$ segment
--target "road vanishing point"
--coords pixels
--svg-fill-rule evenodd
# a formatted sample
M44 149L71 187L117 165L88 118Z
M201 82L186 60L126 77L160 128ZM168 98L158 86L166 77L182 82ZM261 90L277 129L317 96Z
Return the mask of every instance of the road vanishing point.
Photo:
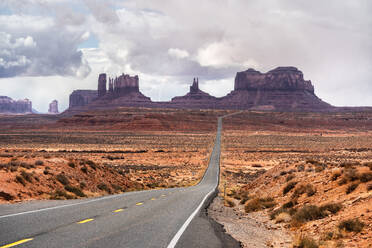
M95 198L59 201L34 201L27 203L0 205L0 248L17 247L58 248L63 247L81 247L114 248L122 247L129 248L143 248L152 247L156 248L191 247L240 247L238 243L229 236L223 233L221 226L206 217L204 213L208 202L216 195L219 178L221 134L223 117L218 118L217 132L213 149L210 158L208 167L202 179L197 185L185 188L175 188L132 192Z

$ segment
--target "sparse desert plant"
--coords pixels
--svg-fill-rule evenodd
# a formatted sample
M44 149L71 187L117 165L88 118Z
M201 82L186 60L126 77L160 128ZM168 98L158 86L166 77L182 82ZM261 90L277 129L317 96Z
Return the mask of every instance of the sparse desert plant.
M114 191L118 192L123 191L123 188L119 185L115 184L111 184L111 186L114 190Z
M253 199L248 201L245 206L245 212L250 213L248 212L253 212L257 211L274 207L276 204L273 198L269 197L265 197L267 198L255 198Z
M275 223L280 223L284 222L286 223L291 221L291 215L289 213L285 212L282 212L276 216L275 219Z
M340 222L338 226L338 227L340 230L344 230L348 232L353 232L357 233L361 232L365 225L363 222L362 222L357 218L355 219L348 219Z
M349 181L355 181L359 179L359 175L356 169L352 168L351 169L347 169L344 174L344 178L348 180Z
M35 163L36 166L40 166L44 164L45 163L41 160L36 160Z
M84 189L87 185L86 186L86 182L82 181L83 182L80 182L79 186L80 184L80 188Z
M301 164L297 166L297 171L299 172L303 172L305 169L305 165L303 164Z
M19 184L20 183L24 186L26 186L26 183L23 177L18 175L16 176L16 180Z
M80 197L84 197L86 196L82 191L80 188L68 185L66 185L65 188L65 190L75 194L76 195Z
M54 200L75 199L73 198L77 198L72 195L67 193L66 191L62 190L56 190L55 192L51 194L50 199Z
M75 163L71 161L69 163L68 161L68 166L72 168L75 168Z
M88 173L88 168L86 166L82 166L84 167L81 167L81 171L86 174Z
M94 170L98 169L97 168L97 165L92 161L91 160L87 160L86 163L88 165Z
M353 183L351 184L347 187L346 194L350 194L352 192L358 187L359 183Z
M111 189L106 185L108 184L106 184L102 182L103 183L98 184L97 187L99 189L105 191L109 193L111 193Z
M296 186L297 182L293 181L289 182L284 188L283 191L283 195L285 195L290 191Z
M27 173L26 171L22 170L21 173L21 175L26 181L31 182L32 182L32 179L33 177L31 173Z
M6 200L6 201L10 201L14 199L14 196L6 192L2 191L0 191L0 198L2 198Z
M372 180L372 172L366 172L361 174L360 174L359 178L361 182L366 183L364 182L368 182Z
M56 178L60 183L64 185L68 185L69 184L69 180L68 179L64 174L61 173L57 175Z
M341 210L342 209L342 205L339 203L327 203L329 204L325 204L320 207L320 211L324 212L327 211L333 214L335 214Z
M235 204L233 200L228 198L225 199L225 204L224 205L228 207L235 207Z
M295 175L291 174L292 175L288 175L286 178L286 182L288 182L295 178Z
M368 184L367 187L368 192L369 191L372 190L372 184Z
M341 175L341 173L339 172L334 172L332 175L331 180L334 181L338 179Z
M325 213L320 210L320 208L314 205L305 205L295 213L294 217L293 215L293 220L299 223L303 223L309 221L320 219L325 217Z
M302 236L293 246L293 248L318 248L319 246L316 241L312 238L306 236Z
M316 189L310 184L308 184L304 185L302 184L297 187L296 188L293 193L292 198L296 198L306 193L308 197L312 196L316 193Z
M347 179L343 177L343 178L340 179L338 183L338 185L341 185L339 186L346 184L347 183Z

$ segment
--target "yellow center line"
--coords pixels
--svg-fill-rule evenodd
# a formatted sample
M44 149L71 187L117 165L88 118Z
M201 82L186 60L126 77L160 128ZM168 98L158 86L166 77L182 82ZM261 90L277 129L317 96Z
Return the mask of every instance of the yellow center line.
M144 203L140 202L136 204L137 206L144 205L142 204Z
M87 219L83 220L79 222L76 223L81 224L82 224L95 220L93 219Z
M12 247L28 242L33 240L33 238L27 238L29 239L24 239L10 244L2 246L0 248L7 248Z
M151 198L151 200L156 200L156 198Z
M160 196L164 197L167 195L163 194Z
M121 212L125 209L118 209L113 211L114 213Z

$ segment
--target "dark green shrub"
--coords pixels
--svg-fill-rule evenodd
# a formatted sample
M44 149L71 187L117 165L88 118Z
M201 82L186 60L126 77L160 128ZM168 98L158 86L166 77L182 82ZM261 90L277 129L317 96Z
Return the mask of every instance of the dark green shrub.
M35 163L36 166L40 166L44 164L45 163L41 160L36 160Z
M88 173L88 168L86 166L82 166L84 167L81 167L81 171L86 174Z
M75 168L75 163L71 161L68 163L68 165L69 167L74 168Z
M33 177L31 173L27 173L26 171L21 171L21 175L26 181L30 182L34 181L32 179Z
M19 184L20 183L24 186L26 186L26 183L23 177L18 175L16 176L16 180Z

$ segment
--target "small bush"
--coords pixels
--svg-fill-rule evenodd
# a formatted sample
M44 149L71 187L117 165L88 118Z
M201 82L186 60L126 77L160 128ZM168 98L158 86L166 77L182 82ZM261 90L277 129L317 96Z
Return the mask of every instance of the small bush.
M245 212L250 213L248 212L253 212L265 209L274 207L276 204L274 201L274 199L270 197L266 197L268 198L256 198L248 201L245 206Z
M359 183L353 183L351 184L347 187L346 194L350 194L352 192L358 187Z
M292 196L292 198L296 198L306 193L308 197L312 196L316 193L316 189L310 184L305 184L307 185L300 185L297 187L296 188Z
M35 163L36 166L40 166L44 164L45 163L41 160L36 160Z
M286 175L287 173L287 171L281 171L280 174L280 176Z
M16 180L19 184L20 183L24 186L26 186L26 182L25 182L24 178L18 175L16 176Z
M372 184L368 184L367 187L368 192L369 191L372 190Z
M325 204L320 207L320 211L324 212L327 211L333 214L335 214L341 210L342 209L342 205L338 203L327 203L329 204Z
M50 197L50 199L55 200L57 200L72 199L77 198L72 195L67 193L66 191L62 190L56 190Z
M7 201L10 201L14 199L14 196L6 192L2 191L0 191L0 198L2 198Z
M46 175L50 174L49 170L45 169L43 172L44 175Z
M57 175L56 178L60 183L64 185L68 185L69 184L69 180L68 179L64 174L61 173Z
M297 171L299 172L303 172L305 169L305 165L303 164L301 164L297 166Z
M118 192L123 191L123 188L119 185L115 184L111 184L111 186L114 190L114 191Z
M321 219L325 217L325 213L320 210L320 208L314 205L305 205L305 206L298 210L294 216L293 217L294 220L300 223L304 223L305 222L314 220Z
M85 197L86 195L82 192L80 188L74 187L75 186L66 185L65 188L65 190L75 194L76 195L80 197Z
M68 163L68 166L72 168L75 168L75 163L71 161L71 162Z
M367 173L362 173L359 177L360 181L364 183L367 182L371 181L372 179L372 172L365 172Z
M338 182L338 186L339 184L340 186L346 184L347 183L347 179L345 178L340 178L342 179Z
M27 173L26 171L21 171L21 175L26 181L30 182L34 181L32 179L33 177L31 173Z
M349 181L354 181L359 179L359 174L358 174L356 169L347 169L344 174L344 178L348 180Z
M357 218L355 219L351 219L345 220L339 223L338 227L340 230L344 230L348 232L353 232L357 233L361 232L365 224L362 222Z
M225 206L231 207L235 207L235 204L233 200L226 198L225 201Z
M290 191L296 186L297 182L291 181L293 182L289 182L284 188L283 191L283 195L285 195Z
M97 188L101 190L105 191L109 193L111 193L111 189L104 183L101 183L97 185Z
M83 180L82 182L80 182L79 186L80 184L80 188L84 189L87 185L86 184Z
M318 248L319 246L314 239L304 236L305 237L301 237L298 243L299 244L297 244L292 247L297 248Z
M90 166L93 170L96 170L97 168L97 166L93 161L89 160L85 162L87 163L86 164Z
M81 171L86 174L88 173L88 168L86 166L82 166L84 167L81 167Z
M286 179L287 183L288 182L296 177L294 176L296 175L290 174L292 175L288 175Z
M341 175L341 173L340 172L337 172L333 173L333 174L331 178L332 181L334 181L338 179Z

